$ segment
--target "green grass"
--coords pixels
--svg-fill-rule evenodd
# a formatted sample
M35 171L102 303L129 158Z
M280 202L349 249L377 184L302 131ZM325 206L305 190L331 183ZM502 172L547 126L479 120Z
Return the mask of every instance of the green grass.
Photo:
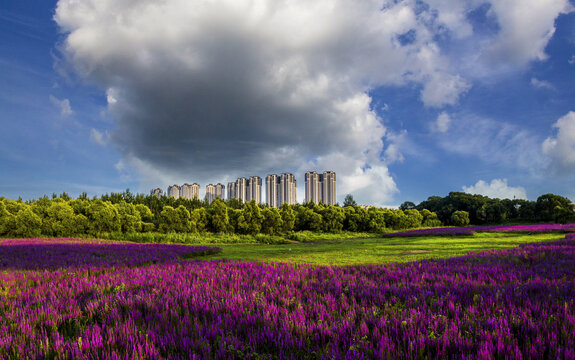
M250 261L304 263L319 265L348 265L373 263L377 264L395 262L408 262L431 258L445 258L464 255L472 251L478 252L483 250L511 248L526 243L549 241L563 238L566 234L554 233L540 233L529 235L525 234L498 232L479 232L472 236L448 237L398 237L382 238L372 234L362 234L353 238L347 234L340 236L336 234L314 234L313 239L306 237L305 241L271 245L261 244L209 244L219 246L223 251L217 254L204 257L203 259L226 259Z

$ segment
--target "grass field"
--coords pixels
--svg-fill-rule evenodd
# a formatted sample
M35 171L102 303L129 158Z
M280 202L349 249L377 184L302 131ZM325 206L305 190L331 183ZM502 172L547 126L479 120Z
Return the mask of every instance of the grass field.
M223 252L204 258L209 260L214 259L226 259L250 261L275 262L304 263L319 265L340 265L377 264L395 262L401 263L433 258L447 258L466 254L472 251L478 252L483 250L511 248L521 244L555 240L565 238L565 233L544 233L528 235L521 233L497 232L478 232L472 236L450 237L398 237L384 238L369 234L362 234L357 237L351 237L347 234L340 237L336 234L319 234L313 239L308 239L304 242L296 242L276 245L254 244L210 244L222 248Z

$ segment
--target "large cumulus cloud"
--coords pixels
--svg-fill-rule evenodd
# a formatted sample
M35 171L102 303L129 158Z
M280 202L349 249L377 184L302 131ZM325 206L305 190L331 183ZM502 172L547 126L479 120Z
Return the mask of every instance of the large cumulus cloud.
M108 97L108 109L116 121L110 139L122 153L126 162L140 171L144 184L192 181L213 182L268 172L294 171L302 183L304 171L311 169L331 169L339 173L340 195L349 190L365 195L364 202L381 203L389 201L397 188L388 170L385 158L386 130L376 112L372 111L369 90L382 86L415 86L421 89L421 102L430 107L454 106L471 85L451 59L442 54L439 42L446 32L458 39L472 37L473 31L466 14L483 3L479 1L430 1L426 4L419 1L263 0L59 0L54 18L66 36L61 48L67 62L77 74L105 90ZM487 50L494 52L518 36L503 23L501 35ZM541 58L543 48L537 44L537 50L521 52L521 57ZM514 9L510 6L492 6L498 15ZM563 0L553 0L555 14L562 11ZM549 33L537 30L536 36L546 41ZM501 16L503 20L514 22L516 18Z

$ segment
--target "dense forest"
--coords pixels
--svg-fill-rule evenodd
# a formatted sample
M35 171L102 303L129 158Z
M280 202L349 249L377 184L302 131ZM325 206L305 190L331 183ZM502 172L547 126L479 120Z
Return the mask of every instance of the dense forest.
M278 209L250 202L244 204L238 200L224 201L218 198L210 204L203 201L132 193L128 190L121 193L113 193L89 199L85 193L74 199L65 193L30 201L0 199L0 236L8 237L63 236L99 236L112 233L186 233L271 234L286 234L294 231L337 232L342 230L356 232L381 232L414 228L447 225L461 226L511 222L569 222L575 220L574 206L569 199L553 194L542 195L536 201L491 199L483 196L460 193L451 193L445 197L431 197L419 204L406 202L396 209L357 206L351 196L347 196L343 205L327 206L322 204L284 205Z

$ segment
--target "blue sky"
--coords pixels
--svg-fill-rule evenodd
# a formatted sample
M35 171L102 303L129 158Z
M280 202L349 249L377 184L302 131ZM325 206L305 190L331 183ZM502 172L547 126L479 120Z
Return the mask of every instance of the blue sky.
M303 201L303 175L306 171L336 170L339 201L349 192L362 204L397 205L405 201L420 202L433 195L445 196L451 191L464 191L498 197L534 199L549 192L575 199L575 3L566 0L494 1L362 1L324 0L311 6L305 1L280 2L215 0L209 3L183 0L157 1L98 0L20 1L0 1L0 123L0 197L30 199L65 191L75 196L84 191L91 195L127 189L147 193L154 187L196 182L201 184L227 182L241 176L293 172L298 180L298 200Z

